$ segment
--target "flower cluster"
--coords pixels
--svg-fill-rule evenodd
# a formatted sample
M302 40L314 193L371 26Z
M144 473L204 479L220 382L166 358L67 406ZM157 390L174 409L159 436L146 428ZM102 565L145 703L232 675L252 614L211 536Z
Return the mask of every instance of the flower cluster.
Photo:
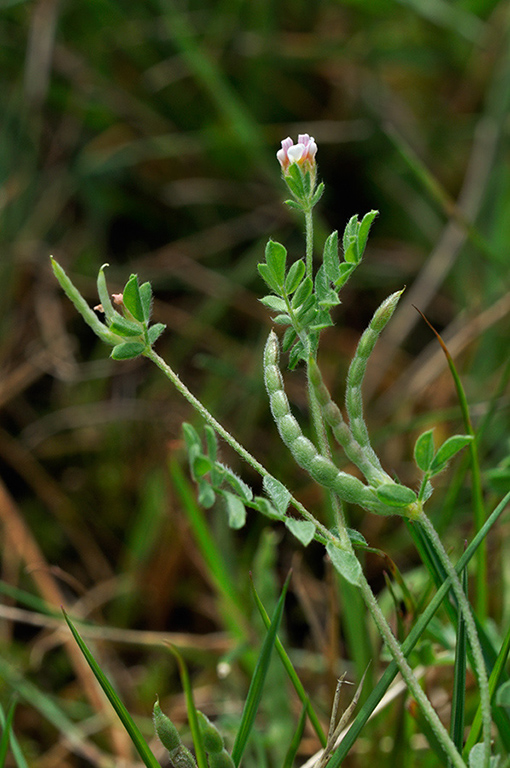
M296 145L289 136L281 142L282 148L276 153L284 174L286 174L290 165L296 163L300 166L304 167L311 171L315 166L315 157L317 150L317 145L314 138L305 133L298 136L298 142Z

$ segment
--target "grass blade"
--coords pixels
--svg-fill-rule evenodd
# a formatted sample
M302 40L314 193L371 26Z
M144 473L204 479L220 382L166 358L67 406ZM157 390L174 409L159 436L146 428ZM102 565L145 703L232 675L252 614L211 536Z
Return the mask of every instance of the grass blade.
M261 698L265 680L283 611L284 602L290 579L290 573L285 583L273 615L269 629L261 649L251 681L244 707L239 728L233 745L232 756L235 765L238 766L250 735Z
M16 701L12 701L8 709L6 717L4 714L0 704L1 717L2 733L0 740L0 768L4 768L5 763L12 733L12 727L16 705Z
M196 707L194 701L193 692L187 668L182 656L175 646L169 645L169 648L177 660L182 685L185 695L188 718L195 751L195 755L198 768L208 768L208 763L199 726Z
M309 700L303 685L278 635L275 641L275 647L291 682L304 707L306 712L323 748L326 746L326 737L319 720ZM260 599L252 580L252 589L255 601L260 614L265 625L268 630L271 624L271 620L265 608Z
M64 617L78 645L91 669L117 714L130 737L135 747L143 762L147 768L160 768L159 763L155 758L141 732L115 691L113 687L95 660L93 656L65 611L63 610Z

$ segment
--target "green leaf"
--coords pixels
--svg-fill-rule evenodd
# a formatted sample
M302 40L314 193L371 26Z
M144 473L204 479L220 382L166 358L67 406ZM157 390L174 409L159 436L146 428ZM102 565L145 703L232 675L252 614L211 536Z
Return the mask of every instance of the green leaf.
M336 291L332 290L330 284L330 280L327 275L324 265L321 265L316 274L315 281L315 291L319 306L329 308L337 305L341 302Z
M140 296L143 312L144 320L147 324L149 322L152 312L152 288L150 282L144 282L140 287Z
M312 207L316 205L321 198L324 192L325 188L324 182L320 182L317 187L315 192L312 197L310 201L310 206Z
M202 446L200 438L198 433L192 425L186 422L183 422L182 429L184 437L188 451L192 450L196 448L200 451L202 450Z
M496 693L495 702L498 706L510 707L510 680L502 684L498 689Z
M276 241L269 240L266 246L265 255L267 265L273 276L277 284L280 288L284 285L285 279L286 258L287 252L284 246Z
M340 272L340 276L335 282L335 287L338 289L342 288L347 282L357 265L343 262L339 266Z
M292 300L292 304L293 310L303 305L305 302L311 295L313 291L313 281L308 275L301 283L295 293Z
M468 761L469 768L484 768L485 764L484 757L484 745L481 743L474 745L469 754L469 763ZM499 763L500 757L498 756L492 756L490 759L490 768L497 768Z
M166 329L166 325L161 323L156 323L148 329L148 333L149 341L151 347L161 335L164 331Z
M338 231L334 231L327 239L324 246L323 257L323 264L326 275L329 281L335 283L340 277L340 267L338 249Z
M218 462L217 465L222 470L223 478L241 498L244 502L250 502L253 498L253 493L251 488L228 467Z
M287 578L278 602L272 617L271 624L263 644L250 684L241 719L232 750L232 758L235 765L239 766L243 754L251 731L253 726L260 701L271 657L283 611L284 603L289 583L289 578Z
M216 495L213 489L209 483L206 480L202 479L198 481L198 503L206 509L211 508L214 504L216 500Z
M472 435L454 435L447 439L438 450L429 468L429 471L434 474L441 472L452 458L469 443L474 439Z
M241 529L244 525L246 521L246 509L242 500L237 496L227 491L221 491L222 494L226 502L229 527L235 530Z
M268 475L263 477L263 487L280 514L284 516L288 507L291 496L291 494L283 484L275 478Z
M358 214L351 216L345 228L343 236L343 251L345 252L349 246L352 240L356 240L358 232Z
M270 289L274 291L277 295L281 293L281 287L278 283L275 277L270 269L267 264L263 263L258 263L257 268L261 276Z
M193 479L197 480L200 479L210 472L212 467L212 463L210 459L206 456L202 454L198 454L193 457L192 466L192 473Z
M418 468L424 472L428 471L434 457L434 450L433 429L432 429L425 432L419 436L416 442L414 450L414 458Z
M113 320L114 317L120 315L113 307L107 286L104 271L105 266L106 267L110 265L106 263L101 266L101 267L98 273L97 282L97 288L99 297L105 316L109 320Z
M332 542L328 542L326 549L334 567L348 582L354 585L359 585L362 575L361 564L353 552L342 549L337 545Z
M305 352L303 344L299 339L290 351L289 356L289 361L288 366L290 370L294 370L294 369L298 364L301 360L307 360L308 355Z
M285 333L282 340L281 348L284 353L288 352L291 347L297 339L297 334L294 328L288 328Z
M315 526L311 521L295 519L294 518L286 517L285 521L285 525L288 529L300 542L305 547L309 545L314 538L315 534Z
M115 710L144 764L148 768L160 768L159 763L153 755L139 729L115 691L113 687L98 665L89 649L81 637L79 633L64 610L63 611L64 617L81 651L104 692Z
M125 360L132 359L142 354L146 347L144 343L140 342L124 342L126 343L117 344L113 349L110 355L112 359L119 360Z
M404 507L416 501L417 497L415 492L405 486L392 483L388 483L377 487L375 490L377 496L380 501L391 506L400 507Z
M143 327L136 323L128 320L117 314L117 315L109 325L109 329L114 333L120 336L127 337L135 337L143 334Z
M350 264L357 265L359 261L358 257L357 242L356 238L352 237L348 242L347 247L344 251L344 258L345 262Z
M375 210L372 210L364 216L359 226L358 235L358 261L360 261L364 253L369 232L372 224L379 212Z
M355 529L347 528L346 531L351 542L354 546L367 547L368 545L367 541L361 533Z
M277 324L286 325L288 325L292 323L290 316L286 314L278 314L278 315L272 318L273 322Z
M291 295L297 289L305 274L306 270L306 266L303 260L299 260L292 264L285 279L285 289L288 295Z
M272 310L279 312L287 312L287 306L284 300L276 296L269 295L258 300Z
M145 318L140 292L137 275L132 274L126 284L123 291L123 303L127 310L132 314L134 318L140 322L144 322Z
M259 496L255 496L250 506L263 514L269 518L275 520L280 520L280 521L285 519L285 515L281 513L271 504L267 498Z

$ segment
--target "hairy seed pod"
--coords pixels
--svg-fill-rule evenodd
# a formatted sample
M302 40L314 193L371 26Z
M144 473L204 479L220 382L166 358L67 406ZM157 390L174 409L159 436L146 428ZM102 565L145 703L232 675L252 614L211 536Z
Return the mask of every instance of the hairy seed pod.
M331 429L336 440L343 448L347 456L362 472L370 484L375 486L391 482L391 478L383 470L376 455L369 451L367 456L358 443L354 439L348 426L344 420L340 408L332 399L330 394L322 379L321 373L316 361L311 357L308 363L308 371L309 379L315 392L325 420Z
M346 398L346 406L349 417L350 430L353 438L361 447L364 454L374 466L380 466L379 461L371 446L367 428L363 416L363 408L361 387L369 357L381 332L391 317L396 307L402 291L393 294L384 301L376 311L368 327L361 337L357 349L350 365L347 379Z
M234 763L229 753L224 749L219 753L209 755L209 762L210 768L234 768Z
M289 405L288 400L283 390L274 391L271 397L271 409L274 419L277 420L289 414Z
M289 413L281 418L279 422L279 427L280 433L285 435L285 442L291 443L302 435L301 429L296 419Z
M159 699L157 699L154 705L153 712L153 717L154 725L157 735L162 743L169 752L181 747L181 739L175 726L172 722L162 711L159 703Z
M220 753L224 747L224 742L223 737L212 722L202 712L197 710L197 714L199 727L202 738L205 751L210 754Z
M312 442L301 434L301 435L288 444L287 445L298 464L309 471L309 467L312 460L317 456L319 456L317 449Z
M153 712L153 719L156 732L164 747L168 750L170 762L174 768L196 768L196 764L193 756L189 750L182 744L180 737L176 728L172 722L162 711L159 704L159 699L157 699L154 705Z
M264 356L264 375L272 412L282 440L291 452L298 465L305 469L316 482L337 494L342 500L359 505L366 509L380 514L389 515L393 514L406 515L406 508L389 506L380 501L375 492L375 488L365 485L361 480L338 469L329 458L321 455L313 443L303 435L298 422L292 415L281 375L277 363L279 356L278 340L272 331L267 340ZM358 459L357 464L370 467L374 480L374 486L392 481L380 468L377 457L370 461L365 456L367 450L356 443L342 419L340 410L332 402L326 387L320 387L320 372L315 371L312 365L312 374L320 389L319 404L326 404L329 408L328 412L334 420L339 420L340 432L348 446L349 456Z

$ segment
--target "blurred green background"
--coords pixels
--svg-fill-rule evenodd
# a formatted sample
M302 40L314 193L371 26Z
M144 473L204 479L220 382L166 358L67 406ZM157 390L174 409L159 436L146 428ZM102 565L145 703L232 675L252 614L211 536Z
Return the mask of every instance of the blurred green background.
M180 427L184 419L200 423L163 377L144 360L115 364L60 292L48 265L51 252L94 306L97 268L107 261L111 291L119 291L131 272L154 284L154 319L168 326L156 348L231 432L313 509L321 509L320 493L285 455L269 415L259 363L272 319L258 300L264 290L256 269L269 236L284 243L294 258L303 255L303 222L282 204L285 194L275 154L283 138L308 131L317 140L319 172L327 187L316 221L317 254L328 232L342 228L353 214L379 209L363 265L345 291L336 329L325 332L321 356L325 377L339 400L350 356L375 307L386 295L406 285L406 293L370 364L366 389L368 419L385 467L410 485L417 483L411 448L419 431L437 425L437 439L462 429L454 388L443 356L412 304L417 305L446 338L466 387L475 424L487 420L481 446L490 501L510 485L505 463L509 450L509 204L510 4L503 0L275 0L110 1L2 0L0 10L1 139L0 143L1 419L3 583L60 605L59 594L78 614L106 627L217 636L220 647L181 638L193 663L204 709L227 718L240 706L251 662L244 643L255 649L262 634L249 593L250 568L269 606L292 560L300 575L300 588L289 596L288 642L307 655L310 690L328 711L336 655L350 665L361 624L339 631L323 581L322 553L313 546L303 554L289 535L254 517L240 534L227 531L222 509L207 512L213 542L198 542L193 530L193 488L189 485ZM6 613L0 620L2 651L13 663L0 670L7 683L0 692L4 704L12 687L19 689L18 731L33 766L110 765L60 745L59 724L48 715L48 701L69 701L69 715L77 722L92 719L58 635ZM130 710L148 719L155 693L172 698L174 712L183 714L174 662L160 645L146 645L142 637L104 648L105 660ZM372 544L388 551L402 569L412 569L416 555L400 522L350 511L350 518ZM469 493L462 472L443 476L433 503L445 528L455 514L453 544L470 531ZM212 549L224 563L242 619L233 615L204 554ZM265 717L273 724L270 701L290 734L300 711L275 683ZM279 764L282 734L274 724L253 760ZM304 376L298 371L287 378L293 409L306 422ZM215 676L219 655L234 650L243 661L223 682ZM507 581L508 546L502 534L490 564ZM119 767L126 746L100 735L94 742L103 759L112 749ZM222 458L259 491L259 481L224 447ZM502 589L489 607L497 619L510 616L510 604ZM11 591L3 599L6 608L44 608ZM376 589L383 586L383 563L374 557L365 564ZM18 680L43 692L43 702L31 708L36 696ZM307 612L305 594L315 608L316 627Z

